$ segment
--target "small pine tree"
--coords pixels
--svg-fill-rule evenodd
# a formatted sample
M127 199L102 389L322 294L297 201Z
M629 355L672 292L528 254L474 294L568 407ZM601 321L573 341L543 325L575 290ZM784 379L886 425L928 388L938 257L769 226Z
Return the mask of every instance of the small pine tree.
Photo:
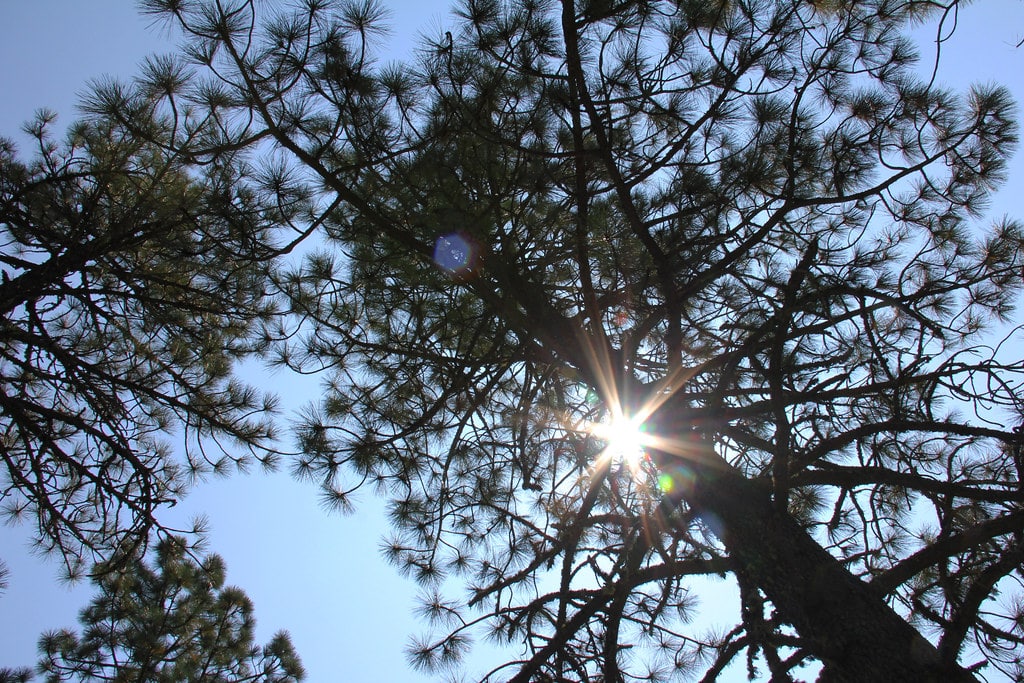
M196 563L182 537L170 537L160 542L155 552L155 567L140 559L96 566L93 581L100 592L80 615L81 634L67 629L44 634L40 639L41 658L38 668L48 682L105 680L150 682L195 681L286 683L302 680L305 674L286 631L277 633L267 646L254 645L253 604L241 589L225 585L225 564L218 555L209 555ZM24 680L25 671L7 671L8 680Z

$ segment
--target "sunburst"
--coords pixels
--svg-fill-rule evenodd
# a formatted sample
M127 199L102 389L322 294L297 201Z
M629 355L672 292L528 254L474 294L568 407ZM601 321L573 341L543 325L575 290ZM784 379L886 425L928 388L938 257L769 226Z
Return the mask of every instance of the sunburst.
M606 421L591 424L589 430L593 436L605 442L604 457L623 464L635 471L643 461L646 447L651 446L651 441L648 435L642 418L638 416L629 416L618 411Z
M663 462L666 457L686 460L699 455L693 450L692 440L682 435L665 434L663 430L653 426L654 417L665 404L673 400L679 390L688 383L698 369L678 364L663 377L644 386L621 371L622 360L607 343L597 344L588 336L580 333L579 340L587 362L583 369L587 379L587 409L603 404L603 416L594 421L584 420L582 427L577 421L571 429L580 430L606 444L595 464L621 464L634 475L648 468L655 451L661 456L656 460Z

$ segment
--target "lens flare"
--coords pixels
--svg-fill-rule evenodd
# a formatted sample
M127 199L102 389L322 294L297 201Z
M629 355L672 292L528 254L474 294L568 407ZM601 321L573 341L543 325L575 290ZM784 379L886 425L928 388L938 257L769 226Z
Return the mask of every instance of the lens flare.
M477 250L469 239L458 233L451 233L437 238L434 250L434 261L443 269L453 275L465 275L473 269L476 263Z
M657 478L657 484L662 493L672 496L684 496L692 493L696 479L693 470L681 462L667 465L659 474Z

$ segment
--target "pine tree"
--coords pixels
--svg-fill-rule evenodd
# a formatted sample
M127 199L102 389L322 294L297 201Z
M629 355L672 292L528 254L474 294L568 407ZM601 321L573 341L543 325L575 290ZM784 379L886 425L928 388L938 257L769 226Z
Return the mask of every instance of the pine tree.
M1017 139L1010 97L1000 86L950 93L917 76L908 26L957 10L959 2L746 0L731 2L463 0L457 24L406 65L379 65L373 57L381 25L380 5L317 0L260 15L257 3L145 0L144 7L182 31L184 51L132 88L112 86L96 95L96 111L145 137L126 112L188 66L195 72L161 102L183 132L217 119L219 134L183 145L188 155L218 160L245 148L265 155L264 176L280 178L284 203L300 187L316 198L322 249L274 276L297 321L278 344L280 363L325 374L325 397L302 424L298 474L319 480L328 500L344 507L351 489L371 481L390 499L395 536L385 549L394 562L433 590L423 607L439 631L411 648L413 663L426 668L456 666L474 635L528 645L526 655L489 673L489 680L657 680L695 673L710 681L737 657L785 682L804 664L820 664L824 681L974 681L974 665L1020 677L1022 528L1021 383L1024 365L1005 344L1024 265L1021 225L1007 219L987 228L978 219ZM743 604L733 629L709 636L690 627L693 576L733 576ZM606 447L623 421L642 427L643 457ZM445 594L440 581L454 574L471 589L467 600Z
M146 127L148 139L130 136L123 127L97 117L72 124L63 142L53 138L54 114L43 112L28 128L38 147L31 161L23 161L10 141L0 141L0 308L4 312L0 337L0 498L7 517L33 520L40 550L61 554L70 577L79 574L87 557L104 558L128 542L144 545L158 523L156 510L175 502L197 476L247 466L256 457L270 467L277 453L269 417L275 402L233 376L235 363L260 352L262 330L276 312L266 288L266 269L279 250L275 243L288 220L288 208L265 206L257 183L241 178L239 167L208 164L181 156L162 135L175 130L142 108L131 113L134 125Z
M241 589L225 585L225 564L218 555L208 555L199 562L193 559L184 538L171 536L158 543L154 567L137 557L95 567L93 581L99 593L81 615L82 634L66 629L41 636L39 670L47 682L100 680L154 682L216 681L222 683L295 683L305 676L287 632L278 632L267 646L254 646L253 604Z

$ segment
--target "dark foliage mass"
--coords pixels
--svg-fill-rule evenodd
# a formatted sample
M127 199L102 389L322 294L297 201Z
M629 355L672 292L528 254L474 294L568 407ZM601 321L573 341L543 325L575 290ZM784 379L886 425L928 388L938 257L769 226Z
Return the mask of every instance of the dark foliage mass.
M81 615L82 634L67 629L44 634L39 643L41 659L37 669L46 682L143 681L163 682L206 681L221 683L295 683L305 676L287 633L279 631L267 646L254 646L252 603L242 590L225 585L225 564L218 555L210 555L198 561L192 558L185 538L170 536L158 543L152 567L139 557L117 558L117 562L95 566L93 582L99 593ZM0 680L32 680L31 671L2 670Z
M63 143L50 136L52 114L43 113L28 128L39 146L31 163L20 162L11 143L0 143L0 239L2 243L0 374L0 492L5 516L33 520L41 549L62 554L71 577L80 572L85 555L106 557L121 544L145 544L160 506L173 502L197 475L245 465L255 457L272 465L272 428L266 417L274 403L232 377L234 363L259 351L259 329L275 310L266 294L265 265L270 258L273 214L259 205L260 196L245 186L238 168L211 164L198 172L159 139L160 125L150 120L145 140L104 119L74 124ZM132 123L142 127L147 112L137 111Z
M327 504L346 509L352 490L370 484L390 501L394 535L383 551L428 590L422 609L436 629L410 647L411 663L426 670L456 669L475 638L513 645L509 659L481 678L520 681L713 679L735 660L780 682L818 670L823 681L966 681L981 676L1024 678L1022 386L1024 375L1013 320L1024 264L1022 228L1010 219L984 224L982 214L1017 139L1010 96L997 85L951 93L920 77L908 27L962 10L956 0L719 0L461 1L456 23L405 65L378 60L385 11L374 2L269 4L241 0L144 0L143 7L184 36L180 55L151 61L135 83L100 86L88 103L94 117L182 162L221 170L227 188L258 186L262 211L277 210L317 239L303 259L274 264L263 283L288 310L260 340L280 365L324 377L324 393L300 425L296 473L320 483ZM702 580L730 576L741 598L730 629L709 634L693 622ZM610 431L623 420L643 425L644 457L624 457ZM202 389L223 376L205 369L192 384ZM228 311L216 320L250 327Z

